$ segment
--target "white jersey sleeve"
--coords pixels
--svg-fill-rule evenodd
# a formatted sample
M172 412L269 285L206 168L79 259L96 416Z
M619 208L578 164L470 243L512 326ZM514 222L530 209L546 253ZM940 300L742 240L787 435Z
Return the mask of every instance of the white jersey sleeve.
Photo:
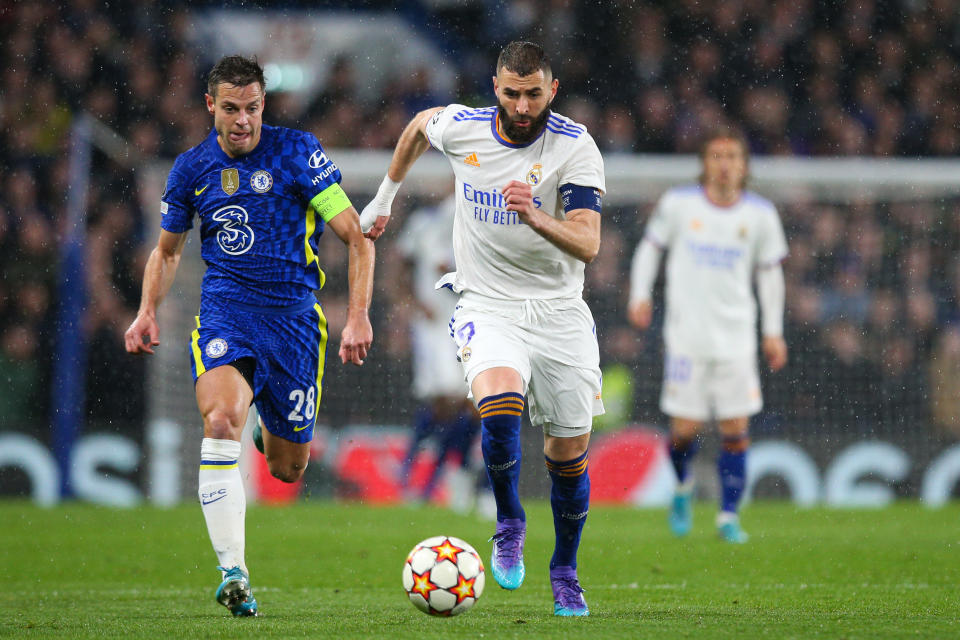
M781 221L775 208L770 204L768 215L762 217L759 226L755 251L757 267L761 268L771 266L782 261L788 255L788 247Z
M450 123L454 121L454 116L467 107L457 104L451 104L434 114L427 123L425 130L427 138L430 144L439 151L445 154L447 153L447 148L445 144L445 134Z
M567 184L572 184L584 187L591 187L606 193L605 184L603 159L597 146L592 136L584 131L578 139L579 147L559 171L558 181L560 186Z
M676 216L671 215L671 205L672 201L671 192L667 191L658 201L653 211L645 229L645 237L656 246L662 250L668 249L673 241L674 231L674 220Z

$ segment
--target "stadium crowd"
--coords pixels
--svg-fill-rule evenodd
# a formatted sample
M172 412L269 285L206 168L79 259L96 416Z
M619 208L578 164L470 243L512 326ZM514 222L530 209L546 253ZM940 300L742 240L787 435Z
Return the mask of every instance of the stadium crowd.
M480 1L402 3L425 16L420 27L459 63L457 95L435 95L427 66L387 84L376 100L361 100L362 69L348 57L332 60L329 81L302 111L279 95L267 105L267 122L312 130L327 147L391 148L413 112L426 106L453 101L489 105L490 63L503 43L520 35L548 43L562 85L556 109L587 125L603 152L693 152L702 133L725 120L745 129L754 154L909 156L957 155L960 150L960 88L955 70L960 52L960 10L949 0L837 3L824 0L717 0L578 2L571 0ZM204 138L212 123L201 102L208 61L191 37L191 11L208 3L139 2L118 9L90 0L0 2L0 60L5 71L0 77L0 317L0 415L5 427L29 429L51 413L49 379L58 348L57 285L69 182L69 134L74 115L86 111L129 141L141 159L171 158ZM774 428L783 421L871 428L878 420L897 429L931 421L960 435L960 265L960 204L954 201L888 204L865 201L844 206L799 201L780 207L792 249L787 264L787 339L793 356L786 375L765 382L769 409L760 420ZM145 218L156 212L139 208L137 165L123 166L97 151L87 201L88 304L83 321L90 343L87 407L89 419L137 430L144 412L143 362L123 355L121 336L136 311L146 247ZM600 257L587 271L589 302L597 317L604 361L627 363L636 374L636 417L660 423L655 403L659 374L657 336L638 336L624 325L625 273L651 202L638 209L609 210ZM390 269L378 273L375 360L404 395L409 355L403 301L393 294ZM330 376L325 411L332 424L355 409L335 389L357 388L364 372ZM332 278L323 297L333 336L347 289ZM410 405L395 399L365 417L395 421ZM333 271L346 257L331 241L324 263ZM385 10L393 3L365 3L364 11ZM378 263L393 259L389 237Z

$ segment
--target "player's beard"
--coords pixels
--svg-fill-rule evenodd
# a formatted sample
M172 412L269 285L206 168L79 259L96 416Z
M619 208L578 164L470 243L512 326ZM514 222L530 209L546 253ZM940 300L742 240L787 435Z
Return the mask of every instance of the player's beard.
M500 123L507 138L512 142L522 144L530 143L538 137L546 125L547 119L552 112L550 108L550 103L546 105L541 113L535 118L531 119L524 117L511 118L508 114L506 109L498 102L498 111ZM514 122L521 120L531 123L526 127L517 127Z

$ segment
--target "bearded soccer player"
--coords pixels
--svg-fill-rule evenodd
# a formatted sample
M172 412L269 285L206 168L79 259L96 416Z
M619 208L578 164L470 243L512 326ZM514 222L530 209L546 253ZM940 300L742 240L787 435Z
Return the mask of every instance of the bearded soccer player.
M160 341L155 311L174 280L181 253L195 215L199 218L203 258L208 266L202 282L201 304L189 348L198 406L203 419L203 438L200 449L199 498L221 574L215 598L236 616L256 616L258 611L244 558L245 495L238 466L241 434L251 404L255 403L264 429L258 436L272 475L288 483L300 478L306 466L321 393L327 338L326 320L313 292L324 284L317 243L326 225L347 245L349 254L349 308L338 351L343 363L362 364L373 339L367 310L372 290L374 255L372 242L363 236L357 214L339 184L342 175L311 133L262 124L266 88L262 69L256 61L239 56L221 58L208 75L206 105L215 125L205 141L176 158L161 203L161 234L146 266L139 314L124 336L127 352L151 354Z
M498 105L472 109L457 103L417 113L402 135L377 195L360 216L371 239L383 233L395 193L414 162L432 145L448 157L456 178L456 210L453 237L456 270L437 282L461 295L450 326L466 381L481 416L482 452L497 505L497 521L491 561L494 578L503 589L518 589L525 576L523 552L527 520L518 495L521 415L527 405L531 423L543 430L545 462L553 485L551 493L556 541L549 569L557 616L588 616L577 573L577 552L589 504L588 445L593 417L602 413L599 352L591 313L582 298L585 264L592 261L599 251L602 195L605 188L602 158L592 138L582 126L550 110L559 86L542 47L528 42L512 42L501 51L492 84Z
M660 407L671 419L669 454L679 482L669 514L669 524L675 536L685 536L691 528L693 479L689 466L698 449L697 434L706 420L715 419L723 442L717 462L721 494L716 526L720 538L732 543L744 543L749 538L740 525L737 508L745 485L749 417L760 411L762 403L757 360L757 305L752 291L755 278L761 316L762 350L770 370L777 371L786 365L787 349L783 336L784 280L781 263L787 254L787 245L778 213L770 202L744 188L748 173L747 142L734 130L721 130L708 137L701 150L702 184L668 190L657 204L633 259L628 319L637 329L648 329L652 315L652 291L663 252L669 251L666 268L665 363Z

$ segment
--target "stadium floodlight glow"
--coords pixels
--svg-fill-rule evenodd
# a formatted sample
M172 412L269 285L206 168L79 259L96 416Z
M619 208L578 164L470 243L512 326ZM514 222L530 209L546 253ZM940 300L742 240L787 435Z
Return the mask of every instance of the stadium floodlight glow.
M268 90L276 92L297 91L301 90L304 86L305 82L305 75L303 67L298 63L268 63L264 65L264 75Z

